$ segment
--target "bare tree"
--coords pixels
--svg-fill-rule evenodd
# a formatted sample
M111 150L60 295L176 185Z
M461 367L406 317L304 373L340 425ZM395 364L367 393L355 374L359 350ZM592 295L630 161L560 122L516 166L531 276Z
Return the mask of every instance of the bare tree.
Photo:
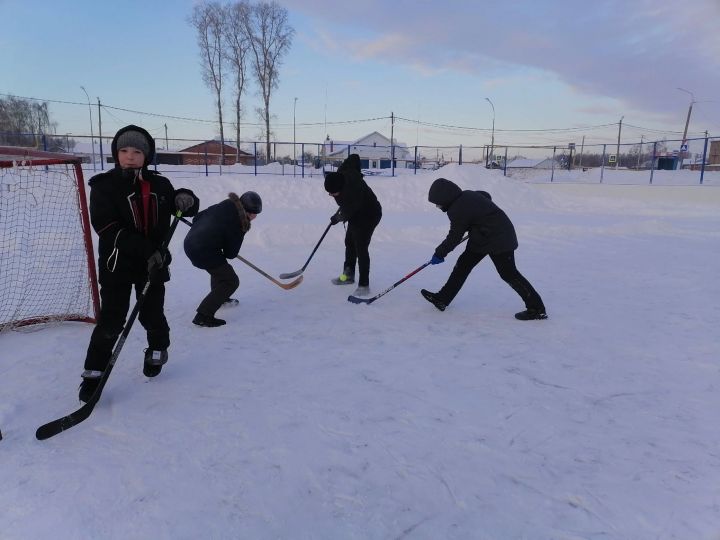
M246 32L248 26L247 22L252 8L246 0L242 0L226 6L224 37L226 46L225 51L226 59L235 79L234 91L235 109L235 124L237 151L236 163L240 163L240 135L242 111L241 104L241 98L244 92L246 80L246 58L250 45L250 40Z
M16 145L30 145L41 147L41 138L47 135L51 136L55 133L56 123L51 120L48 102L39 103L21 98L10 96L6 98L0 98L0 143ZM44 144L49 148L53 146L54 142L52 138L46 139Z
M266 155L270 157L270 101L273 90L278 87L279 77L279 68L282 62L282 58L291 47L294 30L288 23L288 11L273 0L272 2L261 2L252 6L249 17L246 22L246 33L249 39L253 71L259 85L262 99L262 114L265 125L266 149Z
M224 134L222 102L223 68L224 59L223 50L224 10L219 2L204 0L194 6L192 14L188 19L189 23L194 27L197 33L197 40L200 51L203 80L209 88L215 92L221 143L221 164L224 163Z

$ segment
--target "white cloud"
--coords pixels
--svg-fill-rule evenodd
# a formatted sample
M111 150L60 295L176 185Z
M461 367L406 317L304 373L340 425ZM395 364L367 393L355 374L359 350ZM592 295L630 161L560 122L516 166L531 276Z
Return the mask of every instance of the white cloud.
M676 111L685 98L675 89L679 86L692 90L698 100L712 99L720 84L720 33L716 29L720 16L720 3L716 0L690 0L680 3L668 0L607 1L581 4L567 0L548 2L522 0L491 7L484 3L468 3L457 0L416 2L399 1L387 4L378 0L346 4L339 11L335 2L318 0L310 4L300 0L288 0L287 7L333 21L332 29L324 31L341 36L350 29L354 39L337 41L355 51L355 57L405 65L427 74L451 69L497 80L522 66L553 72L559 80L589 95L615 99L629 107L648 112ZM717 108L707 107L706 113L719 119Z

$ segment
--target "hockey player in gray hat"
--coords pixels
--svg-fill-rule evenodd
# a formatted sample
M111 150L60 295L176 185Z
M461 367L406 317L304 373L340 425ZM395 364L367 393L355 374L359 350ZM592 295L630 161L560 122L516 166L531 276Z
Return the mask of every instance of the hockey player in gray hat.
M149 278L151 283L137 318L146 331L148 346L144 354L143 373L148 377L157 376L168 359L167 350L170 344L169 327L164 313L165 284L170 278L168 269L171 259L170 254L162 247L169 230L172 216L179 211L185 216L194 216L199 208L199 201L192 191L185 189L175 189L167 178L148 168L155 156L155 142L146 129L130 124L117 132L111 146L115 167L90 179L90 219L98 238L98 274L101 302L100 313L88 347L79 392L79 400L87 402L95 392L103 372L107 367L116 341L123 329L129 308L133 285L138 295Z

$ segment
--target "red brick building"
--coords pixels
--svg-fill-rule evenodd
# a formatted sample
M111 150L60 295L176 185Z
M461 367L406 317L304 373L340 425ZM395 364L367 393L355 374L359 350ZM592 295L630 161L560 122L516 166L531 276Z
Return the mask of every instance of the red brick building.
M224 153L223 165L232 165L238 163L245 165L251 165L255 162L252 154L236 148L227 144L221 145L220 141L211 140L203 142L180 150L182 157L182 164L191 165L215 165L220 164L221 155Z

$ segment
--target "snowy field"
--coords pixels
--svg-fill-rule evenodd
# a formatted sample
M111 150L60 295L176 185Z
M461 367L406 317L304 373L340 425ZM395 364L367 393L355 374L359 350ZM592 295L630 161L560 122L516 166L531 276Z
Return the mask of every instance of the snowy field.
M34 439L37 426L79 407L76 390L92 326L78 323L0 334L0 487L0 538L6 540L50 539L508 539L719 540L720 527L720 173L706 174L704 185L680 172L636 185L614 170L603 181L542 183L468 165L391 178L368 177L385 210L371 246L371 288L378 293L429 259L449 228L446 216L427 202L427 187L440 175L466 188L487 190L514 221L519 235L518 266L543 296L550 319L519 323L512 315L524 307L515 293L500 280L489 260L477 267L452 305L442 314L420 297L420 287L436 291L447 279L459 249L441 265L428 267L371 305L355 305L345 301L352 288L330 285L343 266L343 226L333 227L308 267L300 287L286 292L237 260L240 306L219 312L229 323L219 329L197 328L189 322L210 284L206 273L192 267L181 251L186 228L182 223L171 245L174 259L165 308L172 332L171 360L157 379L141 375L145 336L139 324L133 328L96 410L86 422L43 443ZM207 177L187 173L172 175L173 184L196 190L203 207L221 201L229 191L257 190L265 207L247 236L240 254L274 276L301 268L336 208L317 177L227 175Z

